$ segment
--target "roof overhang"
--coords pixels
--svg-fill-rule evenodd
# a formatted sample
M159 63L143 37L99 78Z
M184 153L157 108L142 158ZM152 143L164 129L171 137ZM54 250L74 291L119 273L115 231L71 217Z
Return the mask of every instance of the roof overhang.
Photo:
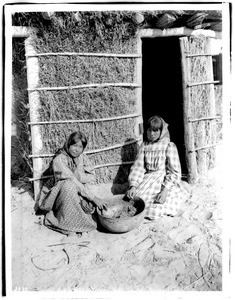
M138 32L138 36L141 38L149 38L160 37L179 36L189 36L194 35L192 36L203 35L209 37L218 39L222 39L222 32L215 31L211 30L201 29L195 29L197 30L187 28L185 27L181 27L177 28L173 28L167 29L160 30L162 29L150 29L152 28L144 29L140 29Z

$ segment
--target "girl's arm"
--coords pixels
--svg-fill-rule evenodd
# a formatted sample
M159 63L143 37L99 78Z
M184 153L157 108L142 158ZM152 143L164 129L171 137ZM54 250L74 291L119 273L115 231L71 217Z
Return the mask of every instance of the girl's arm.
M80 175L80 179L79 181L84 184L91 182L94 178L94 169L93 169L90 161L88 157L86 156L88 155L83 154L83 165L84 163L83 170L84 172L82 174L78 174Z
M94 201L95 197L90 190L83 185L76 177L76 176L70 169L67 164L67 159L65 155L61 154L57 156L56 156L53 161L53 166L54 176L56 181L61 180L70 179L75 183L77 187L77 191L82 197L86 198L91 201Z
M173 185L179 183L181 179L181 167L178 152L176 145L174 143L170 142L166 150L166 174L163 182L163 186L169 190L172 186Z
M142 143L137 157L133 165L132 165L128 179L129 185L131 187L137 187L142 181L144 177L144 175L146 171L144 165L144 144Z

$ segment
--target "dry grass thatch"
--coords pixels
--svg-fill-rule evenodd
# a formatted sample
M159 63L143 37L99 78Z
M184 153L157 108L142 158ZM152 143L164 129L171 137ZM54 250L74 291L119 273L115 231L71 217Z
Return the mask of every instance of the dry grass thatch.
M38 92L39 98L35 114L38 121L82 120L103 118L127 115L137 112L136 97L136 89L131 87L110 87L103 87L60 90L44 90ZM90 84L113 83L135 83L136 77L135 72L136 58L104 57L80 56L45 56L39 56L39 87L66 87ZM134 118L126 118L128 119L113 120L101 122L79 123L47 124L39 125L43 145L40 153L52 154L63 145L65 140L73 131L80 130L85 133L88 139L87 150L101 149L118 144L122 144L133 139L136 123ZM39 53L52 52L82 52L135 53L136 41L130 36L128 40L123 33L121 39L110 38L110 32L104 40L101 34L96 34L92 31L73 29L75 34L68 33L70 28L65 26L62 30L54 29L55 36L52 35L52 31L45 32L43 37L35 39L35 46ZM136 154L135 145L130 145L89 155L94 166L110 163L133 161ZM96 169L96 182L105 182L113 180L125 182L131 165L120 166L101 167ZM43 158L43 172L48 166L51 159ZM87 25L87 19L83 18L83 25Z
M188 22L192 27L203 21L210 22L221 19L221 11L203 11L196 15L194 11L143 11L144 21L140 25L133 23L133 17L136 12L116 11L104 12L77 12L75 20L72 12L55 13L55 18L44 20L42 13L30 13L14 14L13 19L13 25L25 25L39 27L38 35L34 37L34 46L38 53L53 52L82 52L115 53L131 53L136 54L137 49L135 33L137 28L152 26L156 28L157 24L164 27L183 26ZM39 99L35 113L38 117L37 121L91 119L119 116L136 112L136 89L124 87L106 87L104 88L92 88L64 90L42 91L38 92ZM93 83L116 83L135 82L136 58L121 58L66 56L45 56L39 57L40 78L39 87L47 87L70 86ZM52 125L40 125L43 147L39 153L54 153L58 147L61 147L66 137L72 132L78 129L83 130L89 139L88 149L96 149L122 143L134 137L135 119L124 119L115 121L108 121L96 123L80 123ZM207 116L212 112L206 109L211 91L210 86L191 87L192 118ZM121 155L121 149L112 150L90 156L94 164L101 164L120 161L134 160L136 151L130 154ZM190 73L192 82L208 80L208 58L195 57L191 60ZM96 169L97 182L105 182L116 178L119 166ZM195 42L195 38L190 41L190 53L204 53L206 49L204 39L200 37ZM201 125L193 125L197 136L201 136L201 132L205 130L207 139L212 143L215 139L210 134L212 129L207 121ZM212 163L213 148L199 152L203 153L207 152L208 161ZM204 136L195 140L195 147L200 147L205 140ZM129 166L123 166L121 181L126 180L126 174ZM51 160L43 159L43 171ZM217 130L221 130L221 123L217 123Z

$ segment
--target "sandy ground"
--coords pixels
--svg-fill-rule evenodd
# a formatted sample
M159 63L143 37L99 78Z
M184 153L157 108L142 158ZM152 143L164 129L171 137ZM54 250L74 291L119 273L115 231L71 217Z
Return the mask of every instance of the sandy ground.
M182 214L174 218L164 217L152 222L145 221L137 228L127 233L121 234L115 234L98 231L94 231L72 241L67 241L62 234L50 230L42 225L42 217L35 215L33 197L23 188L12 187L12 274L13 290L44 291L56 291L60 290L75 291L191 291L222 291L222 244L221 240L222 224L221 192L223 188L218 182L218 169L212 171L192 188L192 197L184 204ZM111 185L102 185L94 187L98 195L111 195Z

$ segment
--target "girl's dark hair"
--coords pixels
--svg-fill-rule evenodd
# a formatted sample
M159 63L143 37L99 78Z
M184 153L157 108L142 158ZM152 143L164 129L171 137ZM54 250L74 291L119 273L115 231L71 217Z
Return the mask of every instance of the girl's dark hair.
M158 116L156 115L152 117L148 120L146 128L148 129L152 129L153 131L157 131L158 129L162 130L163 124L162 119Z
M80 141L81 141L83 146L83 148L84 150L87 145L87 139L85 135L79 131L75 132L74 132L69 136L67 144L68 149L71 145L77 144L76 143Z

